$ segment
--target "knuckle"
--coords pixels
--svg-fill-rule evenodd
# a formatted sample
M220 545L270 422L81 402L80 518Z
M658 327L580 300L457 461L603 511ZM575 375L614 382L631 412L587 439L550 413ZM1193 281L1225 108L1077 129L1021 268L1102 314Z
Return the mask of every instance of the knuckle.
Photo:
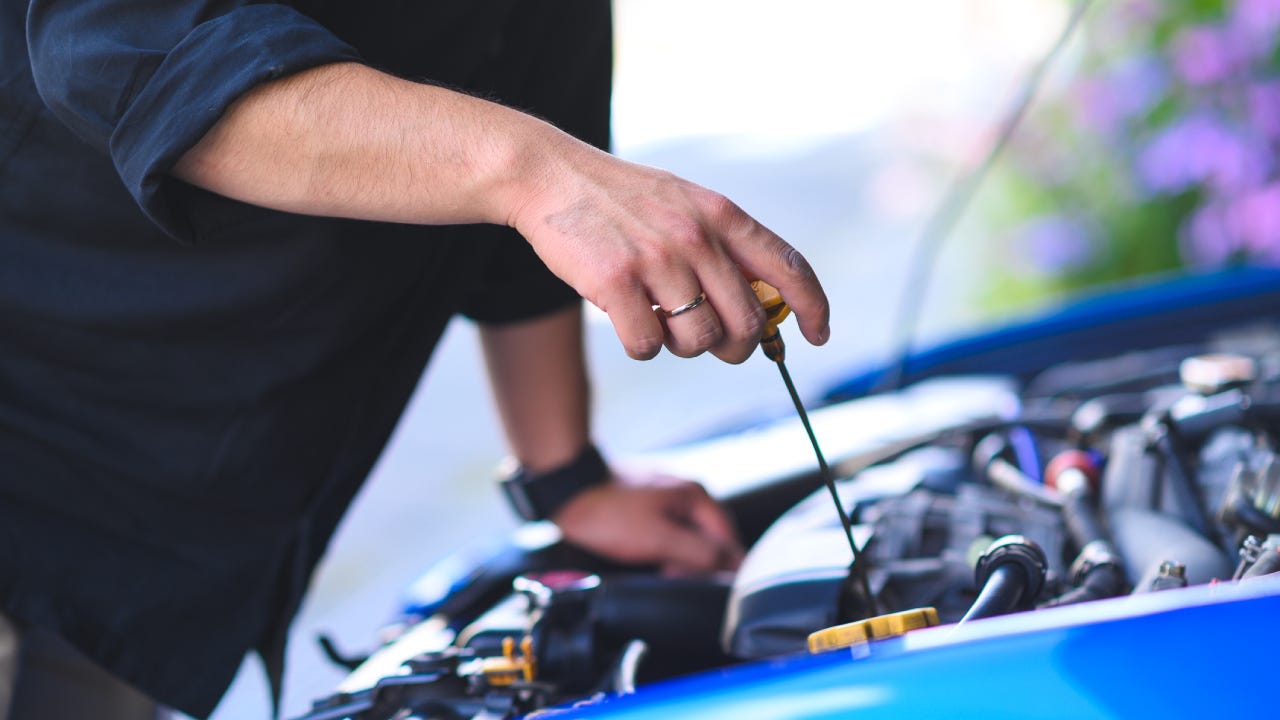
M696 331L694 339L697 346L704 349L719 343L724 337L724 331L720 323L716 322L715 318L709 318L703 321Z
M643 259L639 253L633 252L626 252L605 265L600 271L600 281L606 287L630 289L640 284L641 271L644 265Z
M715 221L720 224L737 223L745 214L734 202L722 194L707 190L703 198L705 212Z
M689 359L700 356L704 351L692 346L684 346L673 342L668 348L671 353L677 357L685 359Z
M748 344L738 344L725 346L717 354L718 358L727 363L735 365L741 364L747 360L754 353L755 343Z
M677 357L686 358L692 358L700 355L706 350L705 346L700 346L692 342L688 342L673 338L668 342L667 346L670 352Z
M697 320L698 324L683 335L675 335L669 346L672 353L680 357L689 358L698 356L707 350L718 345L724 339L724 330L715 317L707 316Z
M783 241L778 251L779 259L783 268L794 278L800 280L809 280L815 276L809 263L800 251Z
M648 360L656 356L662 346L662 341L661 337L643 336L631 340L624 343L624 348L629 357L638 360Z
M746 361L753 353L764 330L766 318L763 308L756 303L747 309L746 314L742 316L741 321L735 325L733 333L727 333L716 348L715 356L725 362L736 365Z
M642 240L635 264L650 267L666 267L671 263L673 252L670 245L675 232L671 228L680 226L673 221L665 224L669 228L661 232L648 236Z
M756 235L761 226L735 203L726 197L717 195L715 199L711 204L709 212L715 227L727 237L746 238Z
M741 339L746 340L753 341L759 340L765 328L766 322L766 315L762 305L758 303L754 303L748 310L746 315L742 319L740 325L742 329Z
M671 223L670 240L682 253L698 255L710 245L710 235L705 227L695 218L685 216Z

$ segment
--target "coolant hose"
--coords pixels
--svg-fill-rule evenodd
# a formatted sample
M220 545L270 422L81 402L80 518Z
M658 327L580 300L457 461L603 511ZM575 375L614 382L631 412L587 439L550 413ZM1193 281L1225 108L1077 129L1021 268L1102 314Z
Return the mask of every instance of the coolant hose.
M1065 526L1072 541L1080 550L1071 570L1071 581L1076 587L1044 603L1041 607L1049 607L1072 604L1117 596L1124 590L1124 574L1119 553L1112 545L1095 507L1094 492L1100 476L1098 465L1089 454L1078 450L1068 450L1054 457L1046 469L1046 483L1055 487L1061 493L1063 500L1062 512Z
M1076 548L1082 550L1090 544L1108 539L1094 506L1095 489L1099 482L1100 471L1092 456L1081 450L1067 450L1055 456L1049 463L1045 472L1046 485L1055 488L1062 496L1062 514L1067 531Z

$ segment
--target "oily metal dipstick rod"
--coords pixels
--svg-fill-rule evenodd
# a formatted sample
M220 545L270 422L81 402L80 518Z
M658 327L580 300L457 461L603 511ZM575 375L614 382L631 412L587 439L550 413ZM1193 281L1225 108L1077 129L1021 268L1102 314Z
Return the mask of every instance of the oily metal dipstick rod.
M852 523L838 495L833 474L821 450L806 411L785 364L785 348L778 325L790 314L790 308L782 299L778 291L763 281L752 282L752 287L766 311L766 327L761 340L761 346L765 356L776 364L815 454L822 479L831 496L852 553L851 577L854 591L870 616L879 614L875 597L871 591L866 567L862 560L852 532Z

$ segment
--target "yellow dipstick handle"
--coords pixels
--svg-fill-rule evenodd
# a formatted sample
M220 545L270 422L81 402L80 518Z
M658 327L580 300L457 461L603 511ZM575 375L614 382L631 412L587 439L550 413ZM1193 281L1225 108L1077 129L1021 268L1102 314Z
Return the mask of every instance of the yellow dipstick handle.
M761 303L766 313L766 326L761 338L761 345L766 356L776 362L782 362L785 358L785 346L780 335L779 326L791 312L790 308L785 302L776 288L761 280L752 281L751 286Z

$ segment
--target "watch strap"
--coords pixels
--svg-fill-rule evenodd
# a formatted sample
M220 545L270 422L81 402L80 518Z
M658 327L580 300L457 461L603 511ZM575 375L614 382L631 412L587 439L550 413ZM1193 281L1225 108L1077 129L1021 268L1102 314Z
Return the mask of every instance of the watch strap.
M578 455L567 463L552 470L540 473L532 473L522 468L500 483L510 503L518 516L527 521L545 520L551 517L581 491L606 481L609 473L608 466L594 445L588 444Z

